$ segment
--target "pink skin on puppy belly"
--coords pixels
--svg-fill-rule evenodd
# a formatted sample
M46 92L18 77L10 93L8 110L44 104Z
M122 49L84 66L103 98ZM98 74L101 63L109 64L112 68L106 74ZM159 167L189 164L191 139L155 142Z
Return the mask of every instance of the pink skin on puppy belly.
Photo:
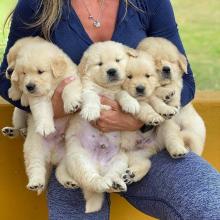
M100 163L104 165L108 164L109 161L118 153L119 149L120 132L113 132L106 134L101 132L95 128L90 125L87 121L85 121L77 135L76 135L79 139L83 147L88 151L91 156L91 158Z

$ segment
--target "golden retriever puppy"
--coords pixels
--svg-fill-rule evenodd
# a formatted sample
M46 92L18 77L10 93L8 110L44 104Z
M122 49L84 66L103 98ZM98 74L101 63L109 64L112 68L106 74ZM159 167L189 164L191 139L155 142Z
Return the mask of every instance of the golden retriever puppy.
M153 56L155 60L160 81L160 85L154 92L155 96L152 96L151 103L154 108L158 112L162 115L168 118L173 116L173 114L166 116L161 110L162 108L166 109L168 105L172 107L180 108L180 102L182 86L182 77L184 73L187 74L187 61L184 55L179 52L175 45L174 45L169 41L163 38L152 38L147 38L140 42L137 49L145 51ZM174 120L169 120L163 123L158 131L161 135L165 135L171 138L165 138L166 142L166 147L170 148L170 152L172 156L176 158L185 155L186 151L183 155L184 149L188 148L199 155L201 155L203 150L205 139L205 126L203 121L191 104L189 104L182 108L180 114L177 114ZM175 148L176 145L179 145L179 148Z
M79 65L79 71L81 74L83 86L82 103L82 108L80 114L73 115L66 133L66 153L60 165L57 169L56 175L59 182L65 186L70 185L65 183L67 172L78 184L82 188L86 202L86 206L85 210L87 213L97 211L101 209L103 198L103 192L126 191L127 187L121 177L128 166L127 156L124 151L120 148L120 132L116 132L104 133L91 126L89 122L97 120L100 116L101 109L108 109L109 107L105 106L101 106L100 99L100 95L115 99L117 95L121 90L122 83L124 82L126 75L125 71L128 59L127 48L119 43L108 41L92 44L84 54ZM136 100L134 104L138 104Z
M26 98L26 103L30 105L31 112L36 123L36 130L40 135L46 136L54 132L55 130L53 119L53 112L51 98L57 85L64 79L70 76L76 78L72 82L65 87L62 94L64 105L64 109L66 113L75 112L79 107L81 99L80 93L81 91L81 83L76 71L76 66L64 52L56 46L38 37L35 38L31 41L28 37L26 43L25 38L21 40L23 45L21 48L16 45L21 43L18 40L13 47L18 48L14 70L11 76L11 82L17 83L21 92ZM10 96L14 101L18 98L17 97ZM12 46L11 52L15 53Z
M159 75L160 85L155 91L155 95L159 98L158 100L155 96L152 101L155 106L156 110L163 115L163 111L161 111L162 108L166 109L167 107L163 102L169 103L169 107L170 106L178 108L180 107L180 100L182 85L182 77L184 73L187 74L187 61L184 55L179 52L176 46L169 41L163 38L155 37L146 38L140 42L137 48L138 50L142 50L152 55L155 60L156 65L158 74ZM174 116L172 115L168 116L165 114L164 116L168 118ZM160 98L165 101L161 102Z
M144 52L140 51L137 57L130 57L126 70L127 74L127 78L123 84L123 88L127 94L138 100L140 107L140 111L136 116L142 121L147 124L154 125L153 129L147 132L143 133L140 131L130 133L130 138L129 140L131 145L126 145L128 146L127 151L129 158L129 167L124 174L123 177L126 183L136 182L143 178L149 170L151 166L151 163L149 159L152 155L165 148L166 148L172 157L173 149L171 148L181 148L179 149L175 150L184 154L186 153L186 149L181 146L177 145L172 147L166 145L166 138L166 133L164 130L164 135L159 135L158 130L163 123L164 119L153 109L149 103L151 103L151 97L154 96L155 89L159 86L159 77L157 73L153 58L148 54ZM122 100L119 100L120 104L123 106Z
M16 82L21 93L27 100L27 102L30 106L31 112L25 120L27 124L27 136L24 145L24 155L26 172L29 180L27 187L28 189L40 192L45 188L48 174L49 173L51 164L58 164L64 153L64 134L69 120L69 116L55 120L53 118L53 112L51 100L53 93L60 82L67 77L71 76L74 78L72 82L65 87L62 93L62 97L64 104L64 109L66 113L74 112L80 107L82 87L80 78L77 73L77 67L65 53L56 46L42 39L37 37L37 40L28 38L25 44L25 39L21 39L23 43L22 47L16 47L17 42L14 47L19 49L16 56L14 70L10 78ZM16 110L17 113L14 115L17 125L22 118L22 112Z

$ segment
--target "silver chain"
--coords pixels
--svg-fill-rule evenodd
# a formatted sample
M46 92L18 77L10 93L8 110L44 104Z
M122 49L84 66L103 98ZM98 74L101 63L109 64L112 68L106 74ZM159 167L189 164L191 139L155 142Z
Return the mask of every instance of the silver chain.
M101 1L100 4L99 13L97 18L95 19L93 15L91 13L89 9L84 0L82 0L83 3L89 15L88 19L92 20L93 24L94 27L99 28L101 27L101 17L104 4L104 0Z

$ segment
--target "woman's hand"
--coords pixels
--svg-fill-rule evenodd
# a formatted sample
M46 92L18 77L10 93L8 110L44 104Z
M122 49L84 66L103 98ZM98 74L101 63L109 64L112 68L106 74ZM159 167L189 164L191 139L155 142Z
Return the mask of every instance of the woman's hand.
M100 119L95 122L97 123L93 123L94 126L103 132L122 131L135 131L139 129L143 126L143 123L131 115L123 112L117 102L112 100L105 97L101 97L101 104L110 106L112 110L102 110L101 114Z
M60 83L56 89L52 98L52 102L54 114L54 118L60 118L65 116L67 114L64 111L62 96L62 93L65 86L75 79L72 75L71 77L69 77L65 79Z

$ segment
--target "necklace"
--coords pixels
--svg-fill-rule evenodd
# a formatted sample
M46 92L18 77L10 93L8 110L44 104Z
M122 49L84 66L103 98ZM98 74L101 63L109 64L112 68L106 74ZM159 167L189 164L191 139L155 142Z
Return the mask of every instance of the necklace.
M95 19L93 15L91 13L89 9L84 0L82 0L83 3L89 15L88 19L92 21L93 22L93 26L97 28L100 28L101 26L101 17L104 4L104 0L101 1L100 4L99 13L97 18Z

